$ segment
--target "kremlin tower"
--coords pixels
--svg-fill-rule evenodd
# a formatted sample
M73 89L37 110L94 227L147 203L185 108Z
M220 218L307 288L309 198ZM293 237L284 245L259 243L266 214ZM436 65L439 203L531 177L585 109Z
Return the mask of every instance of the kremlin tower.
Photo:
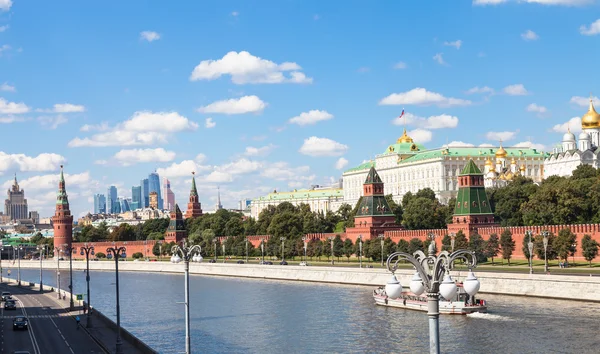
M185 218L194 218L202 215L202 211L196 186L194 174L193 172L192 185L186 212L185 214Z
M184 239L187 235L185 224L183 219L181 210L177 204L175 204L175 208L170 214L170 222L165 234L165 242L173 242L178 243Z
M71 214L69 207L68 197L66 192L65 183L63 172L63 167L61 164L61 170L57 196L55 214L52 218L54 233L54 248L60 247L61 248L65 245L70 248L72 243L73 223L73 217Z

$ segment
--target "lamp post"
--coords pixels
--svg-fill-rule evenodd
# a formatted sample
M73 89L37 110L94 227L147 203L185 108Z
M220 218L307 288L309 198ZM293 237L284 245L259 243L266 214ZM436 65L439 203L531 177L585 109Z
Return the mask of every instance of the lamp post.
M387 269L392 272L392 277L385 287L385 292L388 298L399 298L402 293L402 286L394 274L398 267L398 263L403 260L407 261L413 265L416 271L410 284L411 292L420 296L423 292L427 292L430 354L440 354L439 331L439 299L440 295L446 299L451 299L456 295L457 286L449 273L457 259L464 260L469 268L469 274L463 284L464 289L470 296L474 296L479 289L479 282L472 272L472 268L476 267L477 262L474 252L466 250L460 250L450 253L443 251L436 257L435 244L430 243L427 256L420 250L411 255L403 252L396 252L390 255L387 260Z
M248 263L248 239L246 236L245 241L245 247L246 257L245 262Z
M573 267L575 267L575 255L577 243L575 241L571 246L572 255L573 263Z
M455 240L456 234L454 233L450 233L451 241L451 252L454 252L455 246Z
M380 239L381 249L381 265L383 268L384 264L384 236L383 234L379 234L378 237Z
M359 244L359 268L362 268L362 235L360 235L358 236Z
M38 245L37 248L40 254L40 292L43 292L43 266L42 268L43 252L46 247L47 249L47 245Z
M120 321L120 310L119 289L119 285L118 264L119 260L126 257L126 248L121 246L122 247L110 247L106 249L107 253L107 258L114 258L115 262L116 286L116 311L117 325L116 348L116 354L122 354L121 328Z
M328 239L330 240L331 248L331 263L333 266L334 262L334 239L335 238L331 237Z
M214 263L216 263L217 259L217 242L216 237L214 240L213 238L214 252Z
M87 246L87 242L83 247L81 247L80 255L85 255L86 261L86 273L87 295L87 301L86 324L86 328L92 328L91 316L90 311L91 311L90 300L90 286L89 263L89 258L90 254L95 256L94 246Z
M21 286L20 265L20 258L21 260L20 251L24 249L23 248L20 244L17 248L18 266L18 286Z
M178 263L183 259L185 265L184 272L184 286L185 298L184 302L185 308L185 333L186 343L185 354L191 354L190 326L189 309L189 262L191 258L194 261L200 261L196 255L201 253L201 245L191 245L185 241L183 241L181 246L178 245L174 245L171 250L173 255L171 258L171 262Z
M281 250L281 254L282 262L286 261L285 260L285 253L284 255L285 247L285 242L286 238L284 237L280 237L281 245L282 246Z
M72 261L72 256L74 249L72 246L68 246L67 244L64 244L64 252L69 254L69 275L70 281L69 285L70 295L70 311L74 310L73 289L73 282Z
M530 231L526 231L526 235L530 236L529 237L528 247L529 253L529 262L530 274L533 274L532 255L534 245L532 241L532 232Z
M61 248L59 247L55 247L55 254L54 256L57 260L57 295L58 299L61 299L60 292L60 256Z
M264 240L265 239L261 240L261 245L260 243L261 249L262 263L264 266Z
M2 262L2 258L4 251L4 247L2 246L0 246L0 283L4 282L3 281L3 273Z
M307 260L307 245L308 239L305 235L304 237L302 237L304 249L304 261L306 264Z
M547 254L548 242L549 232L547 231L543 231L542 233L543 237L544 255L544 265L545 273L548 273L549 269L548 268Z
M225 253L226 249L225 242L222 244L223 258L223 263L227 262L226 261Z

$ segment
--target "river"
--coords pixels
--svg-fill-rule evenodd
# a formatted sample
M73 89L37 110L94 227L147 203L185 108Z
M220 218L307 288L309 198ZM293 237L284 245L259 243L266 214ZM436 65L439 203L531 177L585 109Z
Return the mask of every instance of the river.
M371 287L351 286L203 276L191 275L190 280L192 352L210 353L423 353L428 351L428 326L426 313L375 306L371 297ZM490 309L489 313L464 316L440 316L441 349L443 353L597 353L600 347L600 304L519 297L484 295ZM184 308L182 304L184 293L183 274L120 272L121 324L128 330L160 353L183 353L185 346ZM115 321L115 272L91 271L91 304ZM74 293L85 293L85 271L74 271ZM39 270L21 269L21 276L24 281L39 282ZM55 271L44 270L44 284L53 286L57 283ZM61 270L61 282L64 289L68 284L68 271ZM17 268L12 268L12 278L16 278Z

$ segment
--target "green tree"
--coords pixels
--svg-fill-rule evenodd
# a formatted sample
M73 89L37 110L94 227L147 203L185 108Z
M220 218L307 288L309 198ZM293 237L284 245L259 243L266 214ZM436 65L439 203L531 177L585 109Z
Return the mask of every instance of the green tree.
M534 252L538 259L544 260L545 255L548 260L553 260L558 258L557 253L553 245L554 241L556 237L552 232L548 232L548 244L546 252L545 251L543 243L543 235L535 235L534 240Z
M416 197L410 201L404 209L403 218L403 225L409 229L437 229L446 227L446 218L447 208L442 205L439 201L423 197Z
M508 265L510 266L510 260L515 249L515 242L512 236L512 232L507 227L502 233L500 237L500 242L502 257L508 261Z
M491 234L486 243L486 247L485 250L486 256L491 258L492 262L492 266L494 263L494 257L496 257L500 251L500 246L498 234L494 233L492 234Z
M147 236L147 240L164 240L165 235L164 233L156 232L152 232Z
M129 224L123 223L114 229L112 233L110 233L109 238L112 241L133 241L137 238L135 236L135 232L134 228Z
M523 225L523 214L521 210L521 205L528 201L531 196L537 191L538 187L534 184L532 180L518 175L512 182L501 188L494 188L488 191L488 198L496 216L502 226L518 226Z
M576 239L576 235L568 228L564 228L559 231L557 238L553 241L552 246L556 251L559 258L567 261L570 254L571 256L572 249L576 247L577 242Z
M106 258L106 254L102 252L96 252L95 254L96 258L101 259Z
M336 236L333 241L333 251L335 258L336 256L339 262L339 257L343 256L344 254L344 243L341 239L340 235L336 235Z
M409 241L408 252L410 254L412 254L418 250L424 250L424 245L422 241L417 238L413 238Z
M40 245L42 242L43 244L44 238L40 232L38 232L33 236L31 237L29 242Z
M528 235L526 234L523 239L522 250L524 256L528 261L530 257L529 251L529 247L528 245L530 240ZM532 234L531 239L532 243L534 243L533 248L533 252L536 253L537 253L538 249L536 246L538 246L532 241L534 241L534 237Z
M403 239L400 239L397 244L396 247L396 251L399 252L410 253L410 246L409 242Z
M396 203L393 199L393 198L392 194L389 194L385 196L387 202L390 207L391 211L395 216L395 221L399 226L402 222L403 214L403 210L401 205Z
M135 252L137 253L133 253L132 258L135 259L140 259L144 257L143 253L139 252Z
M460 230L456 233L455 238L455 250L466 249L470 248L469 247L469 241L466 236L462 230Z
M161 255L160 248L161 247L159 242L156 242L153 247L152 250L152 254L157 257Z
M587 235L583 235L581 247L582 245L582 252L585 259L589 262L589 266L591 267L591 262L597 257L599 248L599 245L597 241L593 240L591 236L586 234Z
M354 246L351 239L347 238L344 241L343 250L344 256L348 257L347 258L348 263L350 259L350 258L354 252Z
M468 249L474 252L478 263L483 263L487 261L486 252L485 254L486 243L482 236L477 233L473 233L469 239L469 247Z
M345 222L349 220L353 207L346 203L343 203L338 209L336 213L337 213L341 220L339 220Z

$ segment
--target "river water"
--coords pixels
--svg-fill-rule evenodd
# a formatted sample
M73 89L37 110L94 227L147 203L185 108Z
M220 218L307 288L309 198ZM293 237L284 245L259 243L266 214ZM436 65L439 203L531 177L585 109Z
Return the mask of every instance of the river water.
M202 276L190 275L190 288L192 353L428 353L428 326L426 313L375 306L371 296L372 289L368 287ZM464 316L440 316L441 349L443 353L598 353L600 349L600 304L519 297L481 295L488 301L490 313ZM184 307L176 302L183 301L184 291L183 274L120 272L121 324L130 332L161 353L183 353L185 346ZM115 321L115 272L91 271L91 304ZM85 293L85 271L73 271L75 293ZM21 269L21 278L26 281L39 282L39 270ZM44 270L44 284L56 285L56 272ZM68 283L68 271L61 270L61 282L64 288ZM17 270L13 268L11 277L16 278Z

